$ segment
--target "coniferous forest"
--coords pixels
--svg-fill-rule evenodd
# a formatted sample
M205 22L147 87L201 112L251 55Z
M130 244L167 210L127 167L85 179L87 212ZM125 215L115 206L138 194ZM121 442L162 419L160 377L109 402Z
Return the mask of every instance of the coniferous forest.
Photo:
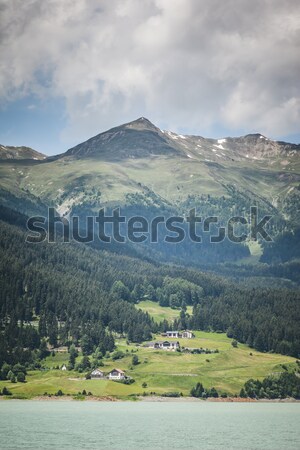
M236 283L232 280L213 273L153 261L92 248L83 244L45 243L34 245L25 242L25 229L26 217L2 206L0 226L0 316L1 320L0 349L0 366L22 364L28 367L36 367L47 352L46 341L51 347L81 345L83 353L88 355L97 349L103 354L114 351L114 333L126 336L128 341L137 343L151 339L153 333L165 331L170 328L219 331L226 332L228 336L260 351L275 352L298 357L300 350L300 297L297 289L277 287L253 287L247 283ZM158 323L135 306L142 299L150 299L162 305L180 309L180 317L170 324L165 320ZM186 313L188 305L192 306L192 314Z

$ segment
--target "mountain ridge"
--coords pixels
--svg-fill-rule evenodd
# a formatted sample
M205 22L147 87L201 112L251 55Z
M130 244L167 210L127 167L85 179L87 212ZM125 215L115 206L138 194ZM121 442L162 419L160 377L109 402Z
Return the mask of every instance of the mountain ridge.
M264 202L280 210L287 219L292 216L299 198L300 172L299 145L273 141L258 133L237 137L229 137L217 139L191 135L183 135L160 129L143 116L138 119L113 128L97 135L59 155L38 160L27 160L5 159L0 166L0 187L4 200L10 198L9 205L16 203L15 199L29 197L39 199L46 204L51 204L64 215L69 213L73 207L85 206L95 208L99 205L124 205L139 202L150 205L165 203L176 208L186 203L190 197L197 198L203 194L218 198L231 196L232 189L255 200ZM15 198L9 197L8 193L12 193Z
M25 146L9 146L1 145L0 143L0 160L12 159L19 160L29 159L38 160L43 160L47 158L47 156L29 147Z
M300 151L300 145L281 141L274 141L259 133L253 133L238 137L208 138L198 135L180 134L167 130L162 130L145 117L141 117L135 120L112 128L100 133L56 156L55 158L73 157L78 159L87 158L98 158L110 160L143 158L149 156L169 156L176 155L193 159L200 159L218 161L224 159L241 160L245 159L264 160L270 157L281 157L286 156L291 157Z

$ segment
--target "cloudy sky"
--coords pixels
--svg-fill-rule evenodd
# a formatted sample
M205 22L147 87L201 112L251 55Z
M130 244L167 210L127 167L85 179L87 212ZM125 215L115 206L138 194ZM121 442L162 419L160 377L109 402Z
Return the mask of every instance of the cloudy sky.
M145 116L161 128L210 137L220 137L259 132L271 138L300 143L300 0L77 0L0 0L0 143L8 145L27 145L48 154L58 153L108 128Z

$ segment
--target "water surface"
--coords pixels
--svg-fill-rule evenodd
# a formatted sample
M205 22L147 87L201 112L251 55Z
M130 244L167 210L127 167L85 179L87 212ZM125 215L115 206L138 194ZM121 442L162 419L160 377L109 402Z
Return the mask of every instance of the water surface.
M178 403L124 402L28 401L9 400L0 402L0 449L7 449L106 449L116 449L129 450L133 449L154 450L166 449L231 450L269 450L300 449L300 403L217 403L201 402L197 403L185 402Z

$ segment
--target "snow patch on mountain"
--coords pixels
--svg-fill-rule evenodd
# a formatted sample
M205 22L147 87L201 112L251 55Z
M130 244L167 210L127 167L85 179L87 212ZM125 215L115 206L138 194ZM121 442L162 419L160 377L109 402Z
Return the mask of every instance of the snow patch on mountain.
M178 136L174 133L173 133L170 131L167 132L170 137L175 140L179 139L178 138Z
M223 144L213 144L214 146L222 150L225 150L223 146L221 145Z

